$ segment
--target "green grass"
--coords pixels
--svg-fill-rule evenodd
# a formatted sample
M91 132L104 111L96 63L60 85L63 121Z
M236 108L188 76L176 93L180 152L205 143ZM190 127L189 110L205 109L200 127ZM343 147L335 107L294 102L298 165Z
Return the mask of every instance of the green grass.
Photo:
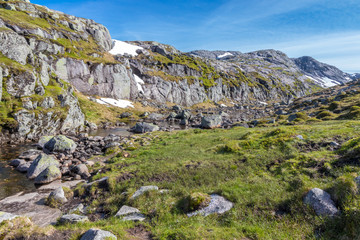
M358 149L358 138L347 143L348 139L356 138L360 129L360 121L329 121L308 125L265 127L249 129L239 127L228 130L190 130L171 133L155 133L138 137L134 142L140 142L149 135L152 139L151 144L134 150L129 158L116 157L107 162L105 173L98 174L95 179L105 176L110 176L109 192L95 187L84 195L85 201L93 207L106 212L109 218L97 222L61 227L60 229L72 228L84 231L91 226L97 226L111 231L125 239L132 239L126 233L127 229L134 227L133 223L122 222L113 217L123 204L139 208L148 218L143 224L153 235L155 239L312 239L319 237L325 239L353 239L360 236L356 223L360 220L357 190L353 178L360 171L359 156L353 162L343 162L342 158ZM222 215L200 216L189 218L185 215L189 206L188 198L192 194L203 196L213 193L220 194L234 203L234 209ZM321 188L329 192L337 203L343 214L333 220L319 217L309 208L302 203L302 199L308 190L315 187ZM165 194L150 192L134 200L130 200L130 196L141 186L152 184L171 191ZM342 150L332 152L328 147L311 148L326 142L335 141L344 142ZM305 140L297 139L296 135L302 135Z

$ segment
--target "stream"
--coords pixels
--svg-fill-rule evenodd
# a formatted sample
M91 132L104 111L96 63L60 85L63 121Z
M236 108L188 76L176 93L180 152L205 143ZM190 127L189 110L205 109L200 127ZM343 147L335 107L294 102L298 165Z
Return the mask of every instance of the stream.
M27 150L37 148L32 144L20 144L22 145L8 146L0 146L0 200L5 198L16 194L20 192L32 192L36 190L34 183L26 178L26 174L21 173L17 171L8 165L9 161L16 158L23 152ZM100 136L105 137L112 134L125 137L134 134L126 130L130 128L129 127L134 125L135 123L123 127L107 129L100 129L93 131L89 132L89 136ZM161 127L167 127L171 126L177 129L184 129L184 128L175 123L171 124L167 122L160 122L157 124Z

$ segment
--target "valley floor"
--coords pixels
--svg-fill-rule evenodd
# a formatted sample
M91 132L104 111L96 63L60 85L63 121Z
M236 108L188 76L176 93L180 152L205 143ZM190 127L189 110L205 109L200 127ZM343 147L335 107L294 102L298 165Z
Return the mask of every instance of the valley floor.
M194 129L169 133L157 132L147 135L153 139L150 145L129 149L130 157L125 158L123 152L108 161L105 166L95 165L92 170L99 173L92 180L109 177L107 187L94 185L89 188L78 187L74 194L87 206L90 222L74 224L58 225L45 231L36 230L40 236L55 234L77 240L87 229L95 227L112 232L120 239L354 239L360 236L358 225L360 219L358 187L354 179L359 174L360 140L359 135L360 121L329 121L311 124L278 126L271 124L262 127L250 128L237 127L227 130L218 129L210 130ZM194 193L206 195L216 193L235 204L228 213L189 217L185 214L191 210L190 197ZM320 217L309 207L303 204L303 199L308 190L317 187L329 193L342 214L332 218ZM114 215L124 205L135 207L146 216L145 221L139 223L124 221ZM145 185L154 185L170 191L149 191L135 199L130 198L136 190ZM24 227L20 230L11 229L10 236L26 235L33 231L32 227ZM0 237L9 232L7 225L3 223L0 227Z

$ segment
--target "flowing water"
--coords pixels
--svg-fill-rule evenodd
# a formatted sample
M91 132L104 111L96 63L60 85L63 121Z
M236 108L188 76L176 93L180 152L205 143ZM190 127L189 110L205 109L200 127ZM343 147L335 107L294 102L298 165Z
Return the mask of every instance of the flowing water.
M2 199L20 192L30 192L35 190L35 187L32 181L30 181L26 178L26 174L23 174L18 172L8 165L9 161L16 158L18 156L24 151L28 150L28 149L32 148L31 145L18 145L16 146L0 146L0 199Z
M23 152L29 149L34 149L35 147L29 144L29 145L4 146L0 146L0 200L13 195L20 192L32 192L36 189L32 181L27 179L25 174L20 173L8 165L9 161L16 158ZM128 132L127 130L136 123L133 123L125 127L109 129L100 129L93 131L88 134L91 136L100 136L104 137L110 135L108 134L113 134L121 136L129 136L133 133ZM168 127L170 126L176 129L184 129L181 127L177 124L170 124L166 122L161 122L157 124L161 127Z

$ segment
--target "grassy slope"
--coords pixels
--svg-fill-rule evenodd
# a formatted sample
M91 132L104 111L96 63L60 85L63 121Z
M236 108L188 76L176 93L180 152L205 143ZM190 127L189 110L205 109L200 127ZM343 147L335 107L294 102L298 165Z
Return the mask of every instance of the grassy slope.
M103 192L99 189L94 188L87 194L87 198L93 194L97 195L91 206L100 208L108 213L109 218L98 222L62 227L60 229L72 228L85 230L92 226L97 226L111 231L122 237L127 235L125 230L134 227L135 223L126 223L112 217L123 204L131 205L140 209L149 218L144 224L153 234L155 239L240 239L244 238L257 239L313 239L319 232L324 239L352 239L360 233L355 223L359 220L358 211L358 203L353 178L360 170L357 161L344 161L344 155L347 160L355 156L358 141L353 144L345 144L341 151L332 151L325 147L316 147L325 142L337 141L341 142L356 137L360 127L360 122L354 121L319 122L314 125L279 126L256 128L252 129L236 128L229 130L191 130L172 133L156 133L151 145L140 148L132 153L132 157L125 159L120 157L112 159L106 166L107 172L96 176L99 178L105 175L110 176L111 184L109 192ZM187 198L192 192L219 193L235 203L235 207L225 215L188 218L185 214L187 207ZM336 200L343 213L340 217L333 220L320 218L310 209L302 204L302 199L305 193L315 186L330 192ZM166 195L153 192L132 201L128 198L139 186L153 184L172 191ZM305 137L304 141L294 137L299 134ZM128 191L128 195L121 194Z

